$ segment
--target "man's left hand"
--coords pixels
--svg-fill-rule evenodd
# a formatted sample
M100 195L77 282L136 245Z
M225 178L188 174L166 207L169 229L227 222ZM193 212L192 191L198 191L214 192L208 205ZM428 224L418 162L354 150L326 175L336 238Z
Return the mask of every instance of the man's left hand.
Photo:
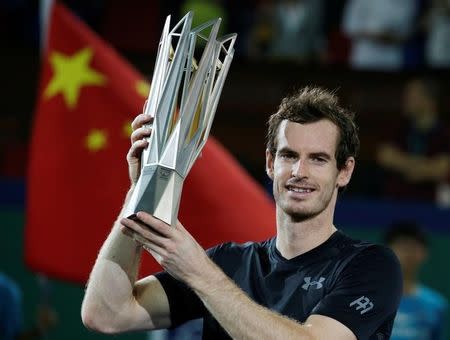
M137 220L133 220L126 218L121 219L122 231L134 239L143 246L143 248L150 252L160 265L170 274L177 279L182 281L188 284L197 278L211 262L203 248L198 243L178 220L175 226L171 226L145 212L137 212Z

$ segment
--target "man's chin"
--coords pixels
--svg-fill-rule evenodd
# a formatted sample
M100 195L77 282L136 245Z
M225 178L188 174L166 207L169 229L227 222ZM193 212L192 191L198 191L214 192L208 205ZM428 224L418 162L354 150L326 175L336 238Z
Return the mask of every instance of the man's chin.
M318 215L320 212L304 209L302 210L291 210L285 211L287 215L291 217L292 222L300 222L311 219L312 218Z

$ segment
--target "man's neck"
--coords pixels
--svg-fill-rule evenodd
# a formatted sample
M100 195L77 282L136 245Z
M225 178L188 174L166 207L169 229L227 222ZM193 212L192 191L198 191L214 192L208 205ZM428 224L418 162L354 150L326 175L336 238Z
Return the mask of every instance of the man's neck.
M281 209L277 207L277 235L276 246L278 250L284 258L289 259L307 252L323 243L337 230L333 224L333 214L326 211L324 211L320 214L307 220L299 222L292 221L290 217L285 214Z
M403 295L413 295L415 292L417 288L417 273L403 273Z

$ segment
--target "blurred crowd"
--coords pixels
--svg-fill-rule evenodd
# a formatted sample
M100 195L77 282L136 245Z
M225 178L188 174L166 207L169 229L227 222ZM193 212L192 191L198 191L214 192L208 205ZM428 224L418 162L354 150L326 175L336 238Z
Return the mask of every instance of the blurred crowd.
M156 52L157 44L165 16L172 13L173 21L179 20L189 9L194 11L194 25L218 17L223 17L222 32L238 32L235 63L270 63L275 60L280 66L284 62L292 67L307 68L313 64L319 72L325 73L343 66L347 73L343 77L354 77L354 83L359 73L350 69L369 71L360 83L365 96L355 95L341 82L342 92L350 92L345 99L351 106L357 101L371 96L379 100L368 85L368 81L378 87L372 77L376 72L402 74L406 71L419 70L424 74L432 70L450 69L450 0L250 0L234 1L216 0L118 1L94 0L90 1L64 0L65 4L106 40L127 56L143 55L147 63ZM450 136L446 105L442 105L442 76L439 83L427 76L403 82L402 97L396 98L396 111L385 117L385 131L380 131L373 149L373 163L378 167L382 180L377 189L382 196L436 202L443 206L450 206ZM39 50L39 3L22 0L5 0L0 3L0 36L4 42L3 58L11 56L6 62L21 64L13 53L22 53L24 47ZM0 116L0 177L19 177L25 175L25 167L32 120L33 98L29 98L29 111L25 113L13 99L9 110L3 110ZM24 82L35 93L39 67L38 63ZM361 117L360 124L363 129L369 123ZM292 75L291 83L305 80Z
M184 0L152 1L134 0L125 2L100 0L84 1L66 0L61 2L65 3L92 27L108 38L116 47L137 52L154 50L164 17L170 13L177 20L189 10L195 10L195 24L218 16L223 18L223 32L238 32L237 52L238 58L263 59L278 59L301 63L349 65L358 69L383 70L396 70L422 68L450 68L450 0L444 0L297 0L248 0L238 1L212 0ZM38 2L30 2L23 0L4 0L0 6L0 31L9 32L5 37L7 42L18 38L36 42L38 34Z
M242 54L253 58L272 58L287 59L301 63L332 64L347 64L356 69L381 70L398 70L427 67L434 68L445 68L450 66L450 2L446 0L401 0L397 1L381 0L377 1L363 0L289 0L267 1L251 1L247 6L237 5L233 6L222 3L231 30L236 30L240 33ZM199 0L194 2L203 4L208 2ZM216 1L215 5L219 6L222 2Z
M300 63L331 64L349 64L352 68L376 70L398 70L423 67L440 68L450 67L450 2L446 0L401 0L397 1L383 0L374 1L366 0L298 0L222 1L189 0L184 3L183 8L201 8L198 12L207 15L209 9L214 15L219 13L225 18L229 31L237 31L240 38L239 53L250 58L261 58L282 59Z

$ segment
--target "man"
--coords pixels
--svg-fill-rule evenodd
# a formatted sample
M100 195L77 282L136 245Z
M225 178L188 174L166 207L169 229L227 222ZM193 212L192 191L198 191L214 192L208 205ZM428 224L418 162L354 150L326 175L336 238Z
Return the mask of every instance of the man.
M450 182L450 131L439 116L439 85L430 78L413 78L406 84L404 94L404 117L393 130L390 136L377 148L377 161L385 173L384 179L383 194L396 199L420 200L434 202L446 206L450 204L445 192Z
M421 284L418 280L418 276L420 268L427 256L428 242L425 234L416 223L408 221L400 221L391 225L385 235L385 243L390 246L399 259L403 274L403 294L397 315L395 319L392 334L392 340L435 340L444 339L444 328L448 304L445 298L435 291Z
M425 46L425 55L428 66L433 68L442 69L450 68L450 45L447 43L450 32L450 1L446 0L431 0L431 8L429 8L426 19L427 40Z
M335 96L321 89L306 88L283 100L278 111L270 117L266 158L266 171L272 180L276 204L277 236L262 243L226 243L213 248L206 253L181 224L171 227L143 212L137 214L138 222L119 217L100 252L91 274L82 308L83 322L87 327L107 333L135 330L175 327L190 319L204 318L203 337L209 339L233 338L286 339L385 339L389 337L401 293L401 271L394 254L386 248L352 240L336 229L332 222L338 191L349 183L354 167L359 141L352 114L340 107ZM128 155L132 184L136 183L139 173L139 154L148 144L143 138L151 133L143 125L151 120L140 114L133 123L132 146ZM148 250L159 262L166 271L135 282L141 248Z
M22 307L22 292L19 285L13 280L0 271L0 340L18 340L39 339L45 337L48 330L57 324L57 315L53 309L47 304L39 306L36 320L37 322L35 326L29 329L24 329L24 315Z
M352 45L350 57L350 64L355 69L391 71L400 70L404 65L404 50L405 44L415 30L415 18L417 10L417 0L401 0L397 1L383 0L374 1L370 0L349 0L345 8L342 24L342 29L351 40Z

